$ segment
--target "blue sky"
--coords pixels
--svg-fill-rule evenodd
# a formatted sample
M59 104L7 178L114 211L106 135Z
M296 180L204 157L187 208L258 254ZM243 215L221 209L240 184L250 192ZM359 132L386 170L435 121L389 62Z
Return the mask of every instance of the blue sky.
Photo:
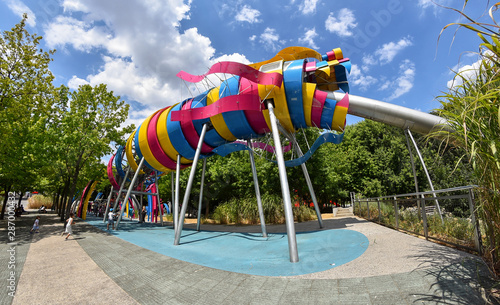
M127 123L140 124L144 118L157 109L176 103L190 96L184 83L175 76L181 69L193 74L202 74L217 61L230 60L246 63L259 62L273 57L280 49L290 46L306 46L323 53L338 47L343 48L344 56L351 59L353 69L349 77L351 93L427 112L440 106L435 97L447 90L453 75L450 70L466 69L478 60L476 53L480 42L477 36L464 29L455 32L455 27L445 30L438 45L438 38L443 26L460 20L458 14L438 6L430 0L403 1L343 0L236 1L126 0L0 0L0 31L8 30L20 21L23 12L29 13L28 30L44 37L42 44L44 50L57 49L50 67L56 78L56 84L64 84L74 89L85 82L94 85L106 83L108 88L132 105ZM488 21L486 0L470 1L466 11L472 18ZM439 4L460 8L463 4L462 0L435 0ZM348 115L347 124L352 124L360 119Z

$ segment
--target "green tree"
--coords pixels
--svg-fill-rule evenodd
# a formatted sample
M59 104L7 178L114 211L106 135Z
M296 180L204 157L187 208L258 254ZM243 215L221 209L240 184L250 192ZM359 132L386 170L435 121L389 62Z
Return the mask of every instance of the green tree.
M128 115L129 106L111 91L108 91L106 85L102 84L94 87L87 85L80 86L77 91L62 90L68 93L67 98L60 98L58 105L58 118L53 120L50 130L51 136L51 152L61 163L64 168L64 178L67 183L67 197L66 208L62 207L63 212L61 218L68 217L72 200L77 191L90 179L96 179L96 176L102 176L101 169L96 170L101 162L101 158L112 152L111 143L124 144L123 138L125 134L132 132L135 126L120 127ZM88 176L83 177L84 168Z
M43 142L45 134L39 132L41 126L46 124L52 114L53 88L52 84L53 76L49 69L49 65L53 51L45 52L38 47L42 37L35 34L30 34L25 28L27 17L25 14L22 20L9 31L3 32L0 38L0 128L0 156L0 184L6 192L12 189L22 192L34 184L37 176L36 170L44 163L43 152L38 144ZM0 215L0 219L4 217L5 207L5 201Z

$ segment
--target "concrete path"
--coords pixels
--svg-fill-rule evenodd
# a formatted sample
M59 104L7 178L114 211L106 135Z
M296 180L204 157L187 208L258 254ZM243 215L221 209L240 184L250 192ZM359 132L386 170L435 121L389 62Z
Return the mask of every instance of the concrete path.
M106 233L82 221L78 221L75 227L76 240L63 241L60 236L63 226L53 215L42 215L40 234L28 234L35 215L27 215L16 221L16 295L14 299L5 293L0 293L0 304L112 304L296 304L500 304L488 291L498 283L493 281L481 260L475 256L430 242L371 223L355 217L336 219L325 219L325 229L346 228L366 234L370 243L368 249L361 257L344 265L322 272L293 277L270 277L250 275L218 270L174 259L140 247ZM0 220L0 257L2 278L8 278L9 248L7 244L7 223ZM259 232L260 226L205 226L201 229L234 230L249 232ZM296 224L297 231L317 230L317 222ZM282 232L284 226L268 226L268 232Z

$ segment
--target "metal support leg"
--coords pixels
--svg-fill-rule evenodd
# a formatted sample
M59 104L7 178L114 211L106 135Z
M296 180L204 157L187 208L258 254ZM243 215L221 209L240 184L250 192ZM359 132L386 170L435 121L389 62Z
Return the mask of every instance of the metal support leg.
M203 194L205 175L206 166L206 162L207 158L203 159L203 165L202 169L201 184L200 188L199 203L197 217L197 226L196 230L199 231L200 231L201 216L201 212L203 199Z
M108 198L105 211L108 211L109 209L111 199L113 195L113 190L114 192L113 186L111 186L111 190L109 195ZM106 214L105 212L103 222L106 222Z
M170 212L173 216L173 207L175 200L175 173L173 172L171 172L171 198L172 196L170 203L169 210L170 208Z
M125 175L122 182L113 206L113 210L115 211L121 197L121 193L122 193L125 186L126 181L130 172L130 167L128 167ZM109 212L109 207L108 205L104 214L103 221L104 222L108 221L107 220L107 215Z
M118 229L119 224L121 220L123 212L124 209L126 204L128 204L128 200L130 196L131 192L136 181L140 174L140 171L144 163L144 158L145 157L141 158L140 162L136 171L129 187L121 208L120 213L118 216L117 221L115 227L115 229Z
M433 191L434 191L433 183L432 182L426 166L422 156L414 139L409 129L405 129L406 133L410 138L415 148L422 165L428 181L432 192ZM439 215L441 219L442 223L444 223L439 203L437 199L435 199L436 206L438 210ZM433 193L433 196L436 197L436 193Z
M314 205L320 228L323 228L323 224L322 217L320 212L319 207L312 183L309 176L306 164L302 162L301 166L307 185ZM303 153L294 136L287 132L284 128L280 128L280 129L284 135L285 134L288 138L293 144L294 149L298 155L299 158L303 156Z
M192 186L193 181L196 173L196 168L199 157L203 143L207 128L207 124L204 124L202 130L196 151L193 161L188 182L183 200L179 221L177 231L175 232L175 236L174 245L179 245L179 243L183 227L184 220L187 207Z
M294 222L293 212L291 202L289 187L286 171L285 163L280 140L278 128L277 119L274 113L273 104L268 101L268 107L274 142L275 146L275 150L278 166L283 199L284 203L285 219L286 224L288 241L290 261L294 263L299 261Z
M174 231L176 234L177 230L178 221L179 213L179 204L180 184L180 172L181 156L177 155L176 175L175 194L175 200L173 212L173 221Z
M253 149L251 149L250 148L249 152L252 171L254 183L254 187L257 201L258 208L260 221L261 225L262 234L264 238L267 238L267 233L266 229L265 220L261 198L257 174L254 157L253 153ZM247 145L251 148L251 141L247 139Z

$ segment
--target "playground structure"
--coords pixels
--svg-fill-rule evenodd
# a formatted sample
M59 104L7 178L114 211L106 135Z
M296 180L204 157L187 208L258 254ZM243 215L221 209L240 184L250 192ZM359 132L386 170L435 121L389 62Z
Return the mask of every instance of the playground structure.
M108 163L108 174L112 187L107 202L105 216L109 211L111 199L115 197L113 209L117 210L119 202L128 202L121 205L116 225L117 229L129 201L135 202L130 206L138 212L142 205L133 195L148 194L160 202L157 187L159 177L170 173L172 181L174 245L179 245L186 212L198 161L203 158L203 163L197 229L200 230L200 216L205 171L207 158L215 154L223 156L235 151L249 150L251 165L263 237L267 236L254 159L254 150L264 150L274 153L278 167L284 207L290 262L299 261L286 167L301 165L317 215L320 228L323 227L318 205L305 163L319 145L328 142L338 144L342 141L346 115L350 114L382 122L405 129L407 136L411 137L411 131L425 134L445 123L442 118L410 109L360 97L349 95L347 74L350 70L350 60L344 57L340 49L335 49L322 55L311 49L300 47L291 47L282 50L270 60L248 65L231 62L223 62L213 65L206 74L198 76L182 72L176 75L186 82L207 82L207 76L216 73L232 74L231 78L225 79L220 86L211 88L193 98L189 98L177 104L160 109L148 117L128 139L125 147L120 147ZM310 127L319 128L325 131L304 154L294 136L301 130ZM190 166L191 169L180 212L179 172ZM291 147L297 156L294 160L284 160L283 151ZM147 192L143 188L153 184L157 189ZM282 137L289 143L287 147L282 147Z

